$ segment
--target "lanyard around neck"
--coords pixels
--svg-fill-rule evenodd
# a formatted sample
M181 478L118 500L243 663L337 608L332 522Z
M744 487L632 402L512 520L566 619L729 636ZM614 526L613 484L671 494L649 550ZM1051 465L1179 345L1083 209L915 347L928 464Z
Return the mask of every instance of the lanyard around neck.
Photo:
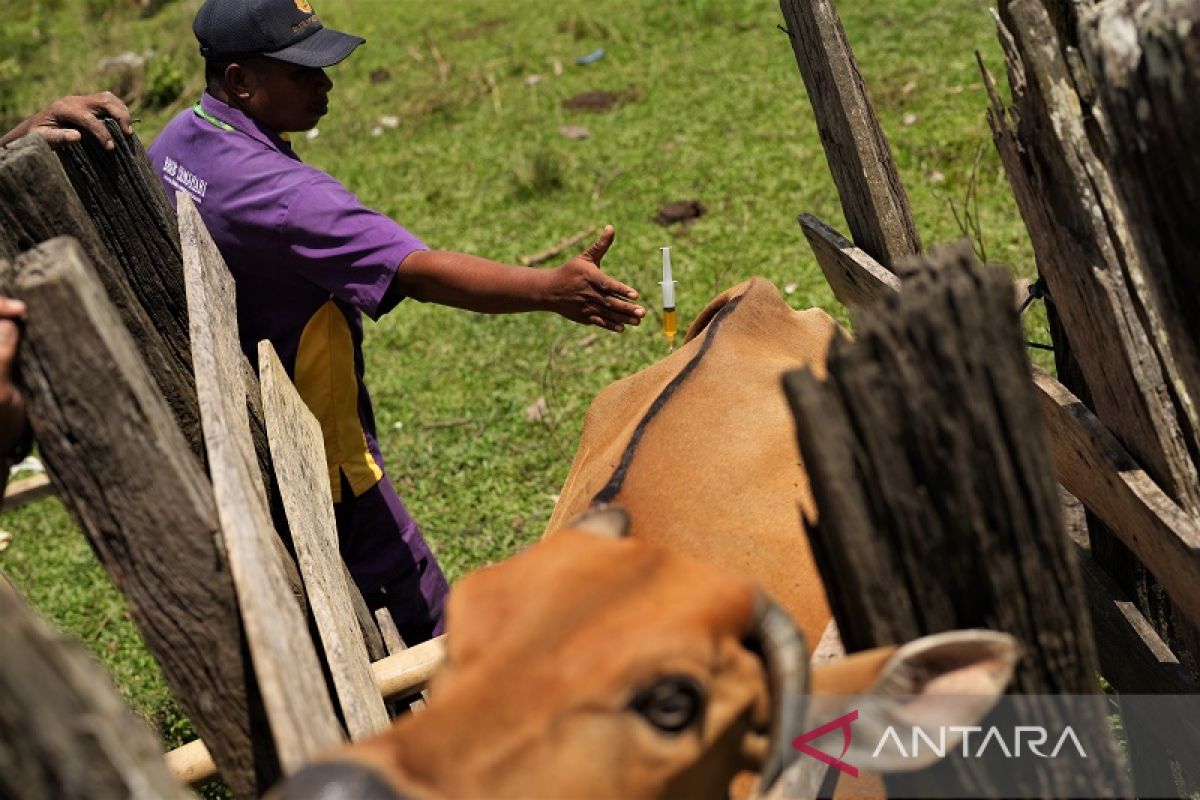
M233 132L237 130L234 127L203 109L198 101L192 109L196 115L208 122L219 129L228 132Z
M239 132L237 128L224 121L202 108L201 104L197 102L192 109L195 114L219 129L226 132ZM276 134L280 140L290 145L291 141L290 137L286 132Z

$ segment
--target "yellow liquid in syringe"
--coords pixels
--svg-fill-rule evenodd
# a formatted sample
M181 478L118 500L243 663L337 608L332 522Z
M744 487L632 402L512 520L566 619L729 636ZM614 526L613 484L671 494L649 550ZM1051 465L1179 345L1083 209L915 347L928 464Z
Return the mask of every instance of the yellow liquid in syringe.
M677 333L677 325L676 310L673 308L665 308L663 314L663 332L668 339L672 346Z

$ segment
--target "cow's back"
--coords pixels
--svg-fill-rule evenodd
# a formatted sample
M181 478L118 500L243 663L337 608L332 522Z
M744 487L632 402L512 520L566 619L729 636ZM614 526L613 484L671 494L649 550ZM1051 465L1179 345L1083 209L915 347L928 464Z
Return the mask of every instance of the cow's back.
M722 294L709 305L689 331L686 343L668 358L601 391L587 413L580 447L547 530L552 533L598 500L622 504L631 514L631 535L756 578L793 616L814 645L830 616L799 516L814 511L806 474L797 452L793 423L779 381L785 371L806 365L823 377L828 346L838 329L833 319L819 309L793 312L770 282L754 278Z

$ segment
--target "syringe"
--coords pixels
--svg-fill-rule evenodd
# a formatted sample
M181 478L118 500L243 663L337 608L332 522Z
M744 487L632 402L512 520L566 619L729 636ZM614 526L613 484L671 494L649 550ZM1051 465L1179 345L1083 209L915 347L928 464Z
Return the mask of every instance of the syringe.
M663 331L669 341L669 345L672 351L677 332L677 325L675 305L675 282L672 278L672 271L670 257L670 247L660 247L663 255L663 279L661 283L663 298Z

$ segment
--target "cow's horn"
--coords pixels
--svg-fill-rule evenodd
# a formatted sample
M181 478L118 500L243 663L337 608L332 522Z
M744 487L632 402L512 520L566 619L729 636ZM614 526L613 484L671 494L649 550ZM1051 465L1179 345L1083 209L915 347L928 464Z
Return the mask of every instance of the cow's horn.
M568 527L615 539L621 539L627 537L630 524L629 514L619 505L598 504L579 515L570 522Z
M799 754L791 745L792 741L803 733L805 702L808 678L808 654L804 638L789 615L765 593L760 593L757 598L754 616L747 637L749 643L760 651L765 662L769 688L774 709L769 747L759 775L758 796L764 796L772 785Z

